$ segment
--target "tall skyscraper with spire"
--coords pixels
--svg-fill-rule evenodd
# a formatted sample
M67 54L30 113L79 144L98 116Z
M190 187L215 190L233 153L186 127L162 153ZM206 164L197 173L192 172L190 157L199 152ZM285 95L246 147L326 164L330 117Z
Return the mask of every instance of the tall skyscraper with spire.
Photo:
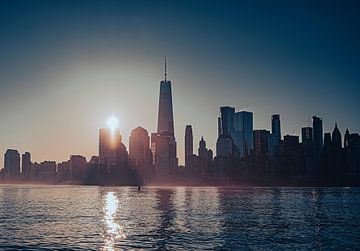
M176 144L174 132L173 110L172 99L171 81L167 80L167 62L165 56L165 66L164 79L160 83L159 105L158 114L158 124L156 133L152 134L152 151L154 154L155 173L155 177L154 181L157 183L169 183L176 173L178 162L176 155Z
M170 135L174 136L174 132L173 111L172 98L171 81L167 80L167 65L166 56L165 58L165 68L164 79L160 84L159 106L158 113L158 126L157 133L160 134L165 132L169 134Z

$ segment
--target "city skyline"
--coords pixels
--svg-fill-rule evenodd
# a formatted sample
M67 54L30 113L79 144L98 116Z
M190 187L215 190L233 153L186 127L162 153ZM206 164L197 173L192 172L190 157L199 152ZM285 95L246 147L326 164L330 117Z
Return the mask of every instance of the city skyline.
M360 1L216 0L0 0L0 250L353 250L360 246L359 230L360 222L360 14Z
M291 3L281 2L276 6L264 3L261 13L254 19L256 3L235 3L231 8L212 2L205 6L191 2L178 3L174 7L161 2L151 5L126 2L121 4L111 1L104 4L94 2L82 3L43 3L38 9L21 1L1 2L1 30L4 35L0 45L1 64L0 71L0 114L2 118L0 134L0 145L3 153L8 147L31 152L33 160L40 161L47 159L59 162L74 154L81 154L89 158L97 153L97 131L104 126L108 117L113 115L119 118L123 140L127 148L130 131L140 125L150 132L156 132L158 85L163 73L163 56L167 55L169 59L169 76L172 81L176 139L180 164L184 164L184 129L186 124L192 124L195 143L204 135L209 148L214 150L216 144L218 108L222 106L235 106L237 111L251 111L254 115L254 129L271 129L270 116L279 113L282 119L282 135L291 134L301 135L301 128L312 124L311 117L315 115L323 118L323 132L331 132L336 121L343 136L347 127L352 132L360 132L360 119L357 114L359 92L356 62L359 52L354 22L358 23L359 19L351 4L339 8L336 3L328 4L326 10L319 10L320 3L309 6L305 3ZM312 15L308 16L308 11L313 14L317 11L323 11L322 19ZM188 17L200 17L194 21L190 18L183 18L181 11ZM275 10L272 22L265 22ZM311 30L306 29L308 21L312 23ZM342 17L333 21L332 14ZM141 102L135 102L134 97L141 97ZM273 32L271 36L266 33L267 28ZM165 13L167 23L162 21ZM160 36L167 33L169 37ZM204 27L210 27L203 32ZM346 40L355 36L351 41ZM2 155L0 161L4 163Z
M99 129L98 155L94 155L88 160L83 155L71 154L69 159L59 163L52 161L32 162L30 152L20 153L15 149L7 149L4 155L4 168L0 170L0 179L5 182L37 182L51 184L113 185L137 185L140 191L140 185L160 185L171 186L184 185L188 186L199 185L203 186L244 184L253 185L305 185L326 186L331 185L339 186L359 184L360 135L347 129L343 139L336 122L332 132L323 132L323 118L313 115L312 126L301 127L301 136L287 134L282 136L280 114L271 114L271 132L265 129L253 129L253 113L248 111L236 111L235 107L221 106L217 124L218 128L215 157L213 150L207 147L203 135L199 141L198 154L194 154L192 125L185 125L185 166L179 165L176 137L174 130L174 121L172 87L171 81L167 77L167 61L165 56L164 67L164 79L160 81L157 124L157 131L150 134L145 128L138 126L131 131L128 149L123 143L117 118L112 116L107 119L107 127Z
M138 127L142 127L142 125L138 125L133 128L127 128L125 129L120 125L116 127L117 131L121 136L128 151L129 148L129 138L132 130ZM289 129L285 133L281 127L281 140L286 135L295 135L301 137L302 133L302 129L312 125L311 117L310 120L307 124L300 125L297 129ZM185 163L185 153L184 149L185 143L182 136L186 135L176 135L177 130L175 130L175 137L179 137L176 140L181 143L181 148L177 147L177 152L179 160L179 164L184 165ZM118 117L114 116L114 114L119 114L115 112L110 114L103 122L101 127L97 128L97 130L111 127L108 124L108 120L112 118L120 120L120 124L125 122ZM37 158L32 156L33 160L39 162L46 160L49 160L59 162L74 154L74 153L69 152L69 154L63 158L58 159L49 157L47 158ZM201 132L200 128L198 132L194 128L194 135L197 135L198 139L194 137L194 142L198 141L203 137L211 139L213 136L218 134L216 133L213 135L205 136ZM99 146L97 143L95 147L96 148L95 152L87 154L81 152L75 153L77 154L85 156L88 161L91 157L97 155ZM266 128L253 127L254 130L271 130L271 117L275 115L274 114L268 115L269 119L269 124ZM222 107L228 107L235 108L237 114L245 112L249 113L250 112L243 109L237 109L235 104L229 104L229 106L219 106ZM6 149L17 149L21 152L31 151L32 150L27 148L23 149L15 146L13 147L4 147L4 153ZM341 128L341 122L339 126L339 121L335 120L333 125L329 125L330 129L327 131L323 129L323 134L327 132L331 132L335 124ZM353 127L346 127L343 132L340 130L341 134L344 135L346 130L355 131L349 129ZM210 145L210 149L216 149L216 136L214 145ZM159 127L159 122L157 117L153 119L158 122L155 127ZM254 125L255 123L256 112L252 111L250 113L254 114ZM322 118L324 125L330 123L326 123L326 118ZM286 121L282 120L282 127L286 125ZM175 128L180 126L173 125L171 126ZM124 136L124 130L128 134ZM168 72L165 72L166 77L167 76ZM315 113L312 117L316 117ZM213 125L217 125L214 122ZM182 126L186 127L186 124ZM217 126L216 128L217 132L218 130ZM97 141L96 137L95 139L96 143ZM147 130L149 129L143 127ZM176 120L175 118L172 120Z

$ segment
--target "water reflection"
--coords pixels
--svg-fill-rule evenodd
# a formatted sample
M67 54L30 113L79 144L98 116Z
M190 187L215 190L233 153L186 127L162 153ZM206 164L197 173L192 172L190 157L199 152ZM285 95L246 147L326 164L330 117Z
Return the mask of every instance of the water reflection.
M359 230L360 224L360 188L347 189L341 188L200 188L162 188L146 187L139 193L136 188L115 187L33 186L24 185L12 186L0 185L0 250L157 250L292 250L353 250L360 246Z
M114 192L107 192L105 196L104 197L104 204L103 209L104 213L105 231L104 236L103 234L104 241L104 245L103 250L113 250L115 249L115 245L117 240L121 240L126 238L126 235L124 231L123 226L120 226L116 221L116 214L118 210L119 206L119 201L117 197Z
M175 213L173 202L173 197L174 189L169 189L163 188L165 189L157 189L156 192L157 202L158 200L157 209L160 214L160 222L159 227L156 232L157 236L158 236L158 240L156 244L157 249L163 250L167 249L167 244L169 244L171 237L174 233L173 226L174 221Z

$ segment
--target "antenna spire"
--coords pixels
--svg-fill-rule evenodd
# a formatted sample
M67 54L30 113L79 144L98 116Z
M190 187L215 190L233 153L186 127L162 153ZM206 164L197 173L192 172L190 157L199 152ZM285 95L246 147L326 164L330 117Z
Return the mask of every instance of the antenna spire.
M165 57L165 71L164 75L165 79L165 83L167 80L167 64L166 55Z

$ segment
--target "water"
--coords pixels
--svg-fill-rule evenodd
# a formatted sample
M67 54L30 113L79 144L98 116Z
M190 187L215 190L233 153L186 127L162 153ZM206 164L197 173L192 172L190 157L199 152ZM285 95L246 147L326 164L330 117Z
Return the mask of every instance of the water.
M360 188L188 188L184 187L170 188L145 188L139 193L136 187L98 187L78 186L0 185L0 249L32 249L115 250L127 249L194 250L214 249L219 250L280 250L287 249L306 250L310 249L337 250L353 250L360 247Z

